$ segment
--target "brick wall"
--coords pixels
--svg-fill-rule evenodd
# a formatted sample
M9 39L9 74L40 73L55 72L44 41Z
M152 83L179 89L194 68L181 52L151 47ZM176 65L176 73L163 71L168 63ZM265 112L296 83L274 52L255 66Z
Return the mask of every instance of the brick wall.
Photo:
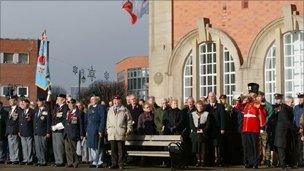
M29 53L29 64L0 64L0 85L9 85L7 84L15 85L19 85L28 86L29 90L29 98L32 102L36 100L38 91L42 94L44 92L38 89L35 84L36 61L38 53L38 40L22 39L0 39L0 53ZM4 97L0 97L0 100L7 104L7 100Z
M173 39L174 45L186 34L197 27L197 20L204 18L209 18L212 27L220 29L225 32L234 39L241 53L242 57L246 57L254 39L261 30L265 26L272 21L283 16L282 8L284 4L294 4L298 12L303 16L304 1L278 1L280 0L272 1L248 1L248 8L243 8L242 4L244 0L237 1L199 0L186 1L178 0L173 0Z

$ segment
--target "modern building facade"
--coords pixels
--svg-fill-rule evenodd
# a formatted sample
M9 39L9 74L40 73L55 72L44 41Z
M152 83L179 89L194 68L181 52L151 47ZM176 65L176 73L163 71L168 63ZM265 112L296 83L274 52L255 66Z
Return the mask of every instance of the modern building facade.
M156 96L157 101L164 97L171 97L179 99L181 104L187 97L191 96L198 100L201 96L207 96L208 92L213 91L218 95L226 93L231 101L233 93L247 92L247 83L256 82L266 94L267 101L273 102L275 92L296 97L296 93L304 91L304 48L303 1L250 1L246 0L232 1L197 1L169 0L167 1L150 1L149 24L149 67L150 71L149 94Z
M13 90L15 95L28 97L30 100L35 101L37 98L38 94L45 94L46 92L39 88L35 84L35 80L36 66L38 54L38 40L30 39L4 39L0 38L0 99L4 104L8 104L8 100L7 102L6 97L7 95L8 97Z
M125 83L124 84L126 89L126 93L129 94L134 94L140 99L146 99L148 95L149 70L148 56L132 56L132 57L128 57L123 59L117 63L116 64L117 82Z

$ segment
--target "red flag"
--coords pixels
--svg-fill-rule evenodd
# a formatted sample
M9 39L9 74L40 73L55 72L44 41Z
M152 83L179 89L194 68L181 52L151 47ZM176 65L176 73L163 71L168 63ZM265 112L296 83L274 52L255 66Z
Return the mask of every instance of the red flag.
M137 19L136 13L135 15L133 8L135 7L133 7L133 3L129 1L131 0L126 0L123 5L122 8L123 9L130 14L131 18L131 23L134 24L136 23Z

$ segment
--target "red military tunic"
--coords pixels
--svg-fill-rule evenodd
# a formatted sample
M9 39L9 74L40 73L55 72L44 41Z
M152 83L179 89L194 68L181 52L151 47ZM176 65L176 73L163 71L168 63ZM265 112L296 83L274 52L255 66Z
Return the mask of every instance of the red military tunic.
M242 132L260 133L260 128L264 126L266 123L266 111L264 107L254 102L248 102L245 106L242 112L243 114L243 125Z

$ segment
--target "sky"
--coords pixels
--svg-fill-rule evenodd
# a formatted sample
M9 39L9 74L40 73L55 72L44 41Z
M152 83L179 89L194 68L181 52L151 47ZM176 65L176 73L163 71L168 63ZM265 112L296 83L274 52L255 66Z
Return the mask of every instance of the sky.
M68 91L70 86L78 86L78 77L72 72L74 64L80 68L89 69L92 64L96 71L96 80L104 79L104 72L110 72L110 80L116 80L115 63L128 56L148 55L148 16L146 15L134 25L131 25L129 15L121 9L123 0L75 1L42 1L44 0L36 1L34 0L30 1L0 0L0 38L23 38L38 39L45 28L50 42L50 66L51 78L54 85L64 86ZM92 80L88 79L84 85L90 84Z

